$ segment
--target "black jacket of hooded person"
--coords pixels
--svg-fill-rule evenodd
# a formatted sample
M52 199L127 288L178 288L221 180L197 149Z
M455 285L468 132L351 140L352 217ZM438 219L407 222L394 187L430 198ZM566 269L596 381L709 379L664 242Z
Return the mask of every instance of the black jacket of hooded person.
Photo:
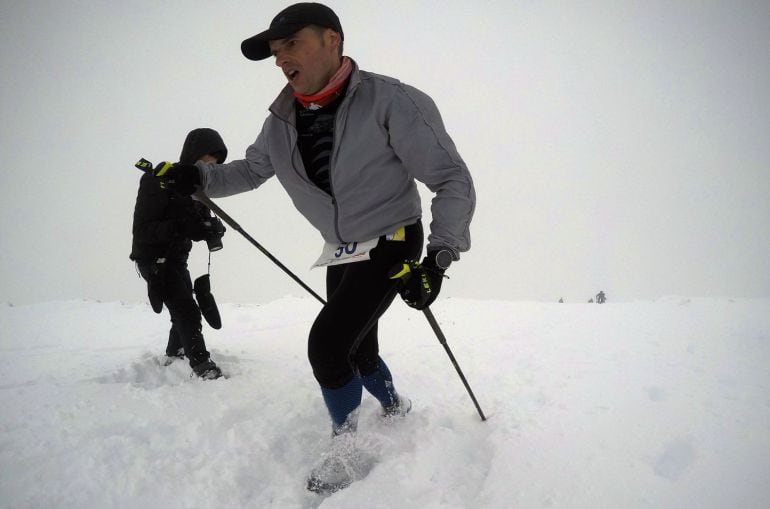
M141 178L134 212L132 229L133 237L131 259L138 261L153 261L160 257L175 260L187 258L193 242L185 235L185 225L190 222L210 217L210 210L189 196L184 196L161 188L159 179L146 172ZM216 130L206 128L192 130L187 136L180 157L180 163L193 164L206 154L214 155L217 159L217 163L223 163L227 156L227 149L222 138Z

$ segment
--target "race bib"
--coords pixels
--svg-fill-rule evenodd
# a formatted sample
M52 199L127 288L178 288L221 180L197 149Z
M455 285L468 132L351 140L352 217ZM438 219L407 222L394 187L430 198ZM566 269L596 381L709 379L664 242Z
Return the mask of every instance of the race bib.
M363 242L337 243L325 243L321 255L311 268L331 266L368 260L370 259L370 251L377 246L380 238L376 238ZM396 232L385 236L386 240L391 241L405 241L405 236L404 227L400 227Z

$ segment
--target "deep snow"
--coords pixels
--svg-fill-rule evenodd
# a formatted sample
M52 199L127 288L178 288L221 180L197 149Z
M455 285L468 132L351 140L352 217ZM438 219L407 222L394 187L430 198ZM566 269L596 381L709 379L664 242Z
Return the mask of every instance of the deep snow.
M590 304L439 300L433 310L488 419L482 423L450 362L422 314L396 302L380 324L381 351L391 367L398 388L412 399L414 408L404 421L389 425L380 421L375 400L365 394L357 440L380 460L367 478L326 499L304 491L305 474L329 441L329 422L305 355L306 334L319 306L313 299L287 297L265 305L223 305L223 330L204 329L209 350L231 378L214 381L193 380L183 360L164 368L157 363L167 337L167 314L154 315L148 305L75 301L0 307L0 508L361 508L764 508L770 498L770 300L660 298L653 302Z

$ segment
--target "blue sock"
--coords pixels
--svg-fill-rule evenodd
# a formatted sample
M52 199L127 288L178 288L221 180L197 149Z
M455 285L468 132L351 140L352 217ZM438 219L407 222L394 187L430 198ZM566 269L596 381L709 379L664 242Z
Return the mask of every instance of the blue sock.
M362 396L362 380L358 375L354 375L352 379L345 385L336 389L330 389L321 387L323 397L333 422L338 427L344 425L349 415L360 405Z
M396 392L393 383L391 374L387 366L383 360L379 357L379 362L378 369L374 372L368 375L361 377L363 385L369 393L379 400L383 407L389 407L396 403Z

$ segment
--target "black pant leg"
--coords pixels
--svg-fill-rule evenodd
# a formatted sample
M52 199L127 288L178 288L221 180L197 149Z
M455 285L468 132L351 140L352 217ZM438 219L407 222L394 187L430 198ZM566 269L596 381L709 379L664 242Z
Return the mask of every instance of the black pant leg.
M171 315L172 329L176 331L180 343L192 367L209 359L210 355L206 348L204 338L202 334L201 315L198 307L193 297L192 284L186 262L167 261L165 270L163 300Z
M178 354L179 350L183 348L181 340L180 335L176 327L172 325L169 332L169 337L166 350L166 355L171 356L175 356Z
M416 259L422 250L423 236L421 223L406 227L406 239L402 241L388 241L383 238L372 252L370 260L329 267L327 271L327 303L317 317L310 331L308 346L308 355L315 377L321 386L332 389L345 385L357 372L366 374L376 370L378 355L377 320L389 306L395 296L395 282L387 278L390 268L406 259Z

